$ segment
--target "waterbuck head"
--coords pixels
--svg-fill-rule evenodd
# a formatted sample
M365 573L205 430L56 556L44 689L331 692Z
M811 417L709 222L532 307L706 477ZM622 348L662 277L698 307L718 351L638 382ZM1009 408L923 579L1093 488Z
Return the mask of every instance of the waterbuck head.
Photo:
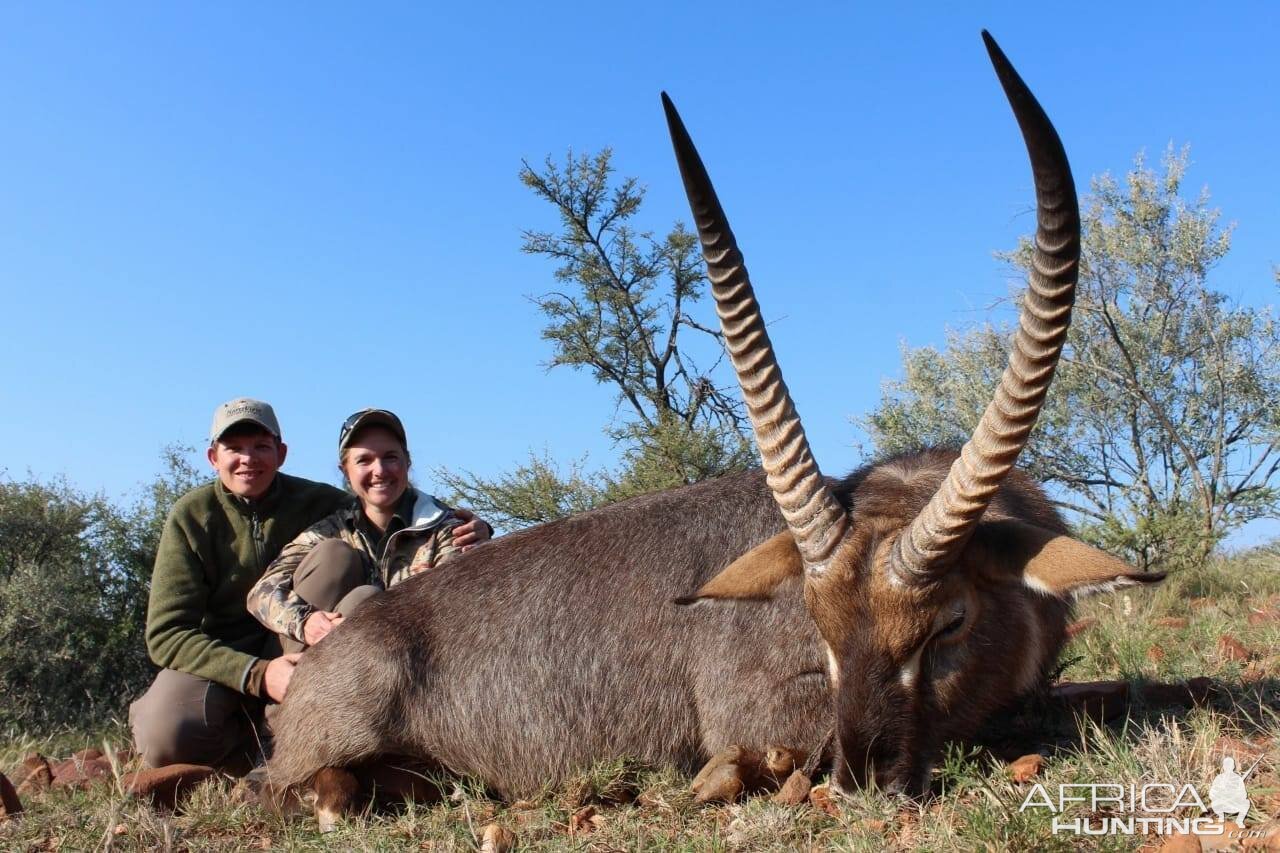
M806 605L827 647L834 706L836 787L875 783L885 788L919 792L927 782L931 762L944 741L973 735L987 715L1031 689L1053 663L1063 642L1069 602L1084 593L1159 580L1161 575L1134 573L1123 563L1067 535L1066 528L1037 485L1013 467L1039 412L1066 337L1074 296L1080 247L1079 214L1071 171L1056 130L994 41L983 32L988 52L1022 132L1033 168L1037 201L1035 260L1008 366L975 431L959 452L930 450L898 457L856 473L833 490L818 469L782 378L739 249L702 163L670 99L663 97L676 154L699 234L727 346L740 381L770 486L789 529L738 559L698 591L697 598L765 598L783 578L803 574Z

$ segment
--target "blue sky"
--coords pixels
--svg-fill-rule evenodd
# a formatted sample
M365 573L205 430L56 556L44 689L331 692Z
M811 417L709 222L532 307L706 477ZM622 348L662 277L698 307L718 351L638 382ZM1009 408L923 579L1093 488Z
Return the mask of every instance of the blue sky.
M516 180L521 162L612 146L620 173L637 176L650 190L638 224L661 232L687 216L657 94L670 91L705 157L748 259L785 370L823 470L840 474L862 461L851 419L875 405L881 380L899 371L899 345L941 343L946 329L983 321L1009 288L1009 272L991 255L1030 229L1031 182L1021 143L978 36L990 28L1058 125L1081 187L1097 172L1123 173L1141 148L1155 160L1168 144L1192 146L1191 186L1208 185L1225 221L1237 221L1232 254L1214 273L1215 285L1246 305L1273 304L1280 245L1277 83L1280 79L1280 7L1273 4L967 4L931 5L682 3L474 5L384 4L49 4L0 5L0 286L5 314L0 346L0 471L10 478L64 474L77 486L121 497L156 473L163 444L203 444L214 404L244 394L275 404L291 448L286 471L333 481L337 425L352 410L376 404L403 415L424 487L436 463L493 475L545 449L553 458L608 465L616 455L601 429L612 413L611 395L584 374L542 368L550 354L529 296L552 289L552 265L519 252L521 229L555 229L557 217ZM954 222L929 212L936 200L954 207Z

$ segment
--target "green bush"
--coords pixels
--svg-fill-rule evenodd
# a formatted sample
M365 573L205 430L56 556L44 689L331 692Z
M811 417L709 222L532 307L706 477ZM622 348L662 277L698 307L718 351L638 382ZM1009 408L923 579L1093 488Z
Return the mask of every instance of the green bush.
M156 670L145 654L144 631L149 581L164 520L175 498L198 481L196 473L184 460L185 448L172 447L165 450L165 470L132 507L117 507L100 496L80 494L63 481L0 483L0 731L36 734L67 726L92 726L124 711L129 700L143 690Z

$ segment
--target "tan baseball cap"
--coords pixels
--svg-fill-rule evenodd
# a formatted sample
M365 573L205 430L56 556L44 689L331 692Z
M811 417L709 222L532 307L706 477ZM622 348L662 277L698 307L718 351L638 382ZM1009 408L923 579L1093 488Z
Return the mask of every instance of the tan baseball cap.
M281 429L272 407L266 402L248 398L236 398L220 405L215 409L210 434L210 443L216 442L231 427L244 422L249 422L259 425L278 439L281 437Z

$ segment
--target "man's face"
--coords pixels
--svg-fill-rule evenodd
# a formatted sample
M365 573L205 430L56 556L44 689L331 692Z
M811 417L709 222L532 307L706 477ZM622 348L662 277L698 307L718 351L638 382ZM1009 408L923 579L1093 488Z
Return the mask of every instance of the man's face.
M243 498L259 498L267 492L285 459L287 448L284 443L265 431L238 432L233 428L210 446L207 452L207 458L224 486L233 494Z

